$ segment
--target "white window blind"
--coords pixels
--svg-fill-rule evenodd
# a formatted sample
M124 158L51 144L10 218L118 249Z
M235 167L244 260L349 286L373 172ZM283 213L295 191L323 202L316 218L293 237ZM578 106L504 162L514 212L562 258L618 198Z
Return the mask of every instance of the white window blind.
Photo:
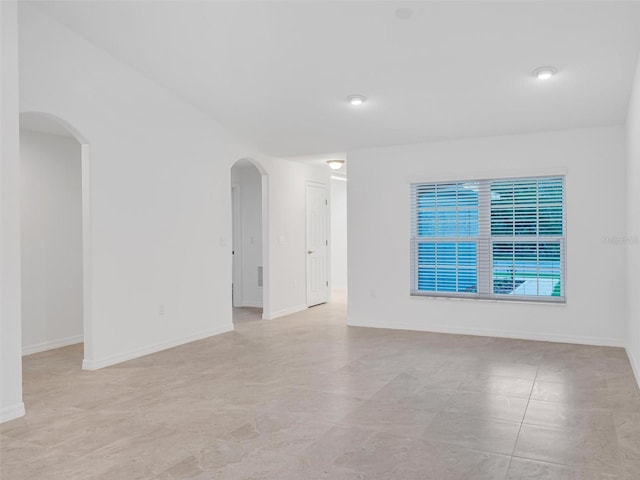
M411 184L411 235L412 295L418 295L565 302L565 244L564 177L531 177L529 178Z

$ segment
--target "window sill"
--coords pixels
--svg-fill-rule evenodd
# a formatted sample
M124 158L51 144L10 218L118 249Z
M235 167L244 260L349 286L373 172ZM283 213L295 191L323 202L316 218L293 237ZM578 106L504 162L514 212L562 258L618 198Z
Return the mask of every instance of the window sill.
M453 301L476 302L483 302L505 304L520 304L550 306L559 306L566 307L567 303L566 298L561 300L529 300L521 297L512 299L508 298L473 297L458 296L452 295L438 295L418 293L411 292L409 297L440 301Z

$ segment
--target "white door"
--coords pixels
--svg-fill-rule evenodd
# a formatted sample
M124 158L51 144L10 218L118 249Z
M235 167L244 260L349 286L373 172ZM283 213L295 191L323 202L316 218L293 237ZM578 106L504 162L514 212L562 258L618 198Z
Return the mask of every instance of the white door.
M327 216L328 206L326 188L320 185L307 184L306 191L306 242L307 248L306 252L307 260L307 306L319 305L328 301L328 285L327 266L328 254Z
M235 307L242 306L242 254L241 250L242 240L242 233L240 211L240 185L232 185L232 255L233 261L232 272L232 305Z

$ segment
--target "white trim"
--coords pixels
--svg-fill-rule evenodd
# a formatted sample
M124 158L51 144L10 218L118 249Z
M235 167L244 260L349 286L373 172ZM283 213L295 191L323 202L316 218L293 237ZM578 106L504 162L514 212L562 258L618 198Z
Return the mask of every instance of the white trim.
M75 336L67 337L55 340L43 342L22 347L22 356L25 356L37 353L55 349L75 344L82 343L84 339L83 335L77 335Z
M243 302L239 307L244 307L261 308L263 307L262 303L259 301L245 301L247 302Z
M325 243L324 274L325 290L324 301L309 304L310 277L309 276L309 260L308 255L305 255L305 295L307 308L313 306L328 302L330 298L330 289L331 291L330 278L331 272L330 268L331 262L329 240L331 237L330 223L331 225L330 209L331 207L329 202L330 196L330 184L315 181L307 180L305 184L305 252L309 251L309 221L310 217L309 212L309 187L322 189L324 193L325 205L324 213Z
M553 300L553 297L537 297L520 295L516 296L512 295L494 296L481 296L473 294L455 293L422 292L412 290L410 293L410 299L420 299L440 301L486 302L499 304L510 303L533 305L546 305L567 306L566 296L559 300Z
M24 403L22 402L0 409L0 423L1 423L15 419L24 416L26 412Z
M299 305L293 307L282 309L275 312L263 313L262 318L266 320L271 320L293 314L298 312L303 311L308 309L307 305Z
M507 170L488 170L471 172L457 172L455 173L449 172L422 174L413 174L407 177L407 183L411 184L416 183L430 183L457 182L475 180L488 180L517 179L531 177L556 176L567 176L568 170L564 167L551 167L547 168L538 168Z
M198 333L154 344L113 355L96 360L84 359L82 367L85 370L95 370L127 361L188 343L217 335L233 331L234 327L232 323L221 327L203 331Z
M243 306L243 293L244 288L243 275L243 263L242 248L243 238L242 219L241 186L237 183L231 184L232 198L232 245L233 255L232 259L233 291L232 306Z
M87 142L81 143L81 180L82 214L82 270L83 278L82 282L83 288L83 325L84 347L85 355L90 356L93 354L94 344L92 314L93 305L92 298L92 224L91 213L92 209L91 204L91 154L90 145Z
M638 361L639 359L635 358L630 348L627 345L626 350L637 384L640 389L640 364Z
M316 181L312 180L306 180L305 184L323 188L326 190L327 188L327 183L325 182Z
M270 309L271 301L271 281L270 264L271 260L270 253L270 235L269 192L269 178L267 173L259 168L261 175L261 187L262 195L261 199L262 243L262 256L263 276L262 299L262 304L263 311Z
M601 346L620 347L625 347L626 343L625 339L620 339L605 337L572 336L566 335L542 334L530 332L489 329L480 329L433 325L424 325L420 323L404 322L398 322L390 323L359 321L348 318L347 325L349 326L401 330L418 331L451 334L459 334L528 340Z

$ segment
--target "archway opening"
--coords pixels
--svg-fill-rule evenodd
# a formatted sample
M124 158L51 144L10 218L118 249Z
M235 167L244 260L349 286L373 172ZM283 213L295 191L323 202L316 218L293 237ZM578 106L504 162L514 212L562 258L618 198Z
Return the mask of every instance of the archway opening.
M252 159L240 159L231 167L232 241L232 291L233 321L236 323L262 319L264 312L268 312L268 292L267 239L266 230L268 226L266 220L266 171Z
M24 356L66 347L68 355L63 356L80 366L87 353L88 319L88 266L87 262L88 242L88 174L89 148L85 138L66 122L52 115L34 112L20 114L21 208L22 325L22 350Z

